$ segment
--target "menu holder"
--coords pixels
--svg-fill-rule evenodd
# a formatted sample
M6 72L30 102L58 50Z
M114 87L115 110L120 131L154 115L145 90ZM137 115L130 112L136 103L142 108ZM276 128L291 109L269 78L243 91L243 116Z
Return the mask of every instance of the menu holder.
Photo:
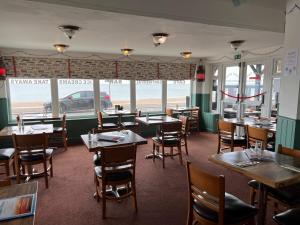
M0 221L10 220L13 219L25 217L32 216L35 214L36 202L36 195L34 194L30 194L26 195L23 195L9 198L1 199L0 200Z

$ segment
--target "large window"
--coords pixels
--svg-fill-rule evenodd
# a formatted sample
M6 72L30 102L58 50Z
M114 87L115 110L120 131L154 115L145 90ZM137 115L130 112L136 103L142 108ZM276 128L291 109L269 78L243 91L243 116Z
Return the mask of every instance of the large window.
M77 116L94 115L94 97L93 84L93 80L83 79L58 79L58 85L59 107L59 113L67 113L68 115Z
M167 81L167 107L174 107L189 106L190 104L190 80L178 80L176 81Z
M162 82L161 80L157 80L141 81L137 80L139 81L136 81L136 107L143 112L161 112L162 110Z
M115 105L119 105L123 106L124 109L130 110L130 81L128 80L100 80L100 106L101 110L105 110L106 109L111 108Z
M48 113L51 114L51 110L47 111L45 110L45 106L50 103L51 105L51 86L50 79L26 79L12 78L8 80L9 84L10 107L11 113L11 119L15 119L17 115L24 116L42 116Z

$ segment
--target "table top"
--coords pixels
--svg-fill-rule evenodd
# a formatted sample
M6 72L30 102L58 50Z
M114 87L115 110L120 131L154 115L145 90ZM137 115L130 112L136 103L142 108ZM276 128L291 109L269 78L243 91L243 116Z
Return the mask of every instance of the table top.
M51 120L49 121L54 120L61 120L61 117L57 116L48 116L40 115L37 115L33 116L22 116L21 120L22 119L24 121L42 121Z
M236 118L226 119L225 117L224 121L227 121L233 123L238 126L242 126L247 125L254 127L264 128L270 130L268 131L276 133L276 124L271 121L272 120L268 120L262 119L264 120L258 120L250 118L244 118L243 120L239 120Z
M238 163L249 162L249 152L246 156L245 151L230 152L221 154L216 154L209 157L209 161L215 163L242 174L248 177L266 185L276 188L290 185L294 183L300 182L300 159L286 155L264 150L263 156L263 160L259 160L258 159L259 163L244 167L238 165L240 164ZM247 152L250 150L246 150Z
M8 126L4 128L0 131L0 137L5 137L10 136L13 134L21 135L28 134L48 133L53 133L53 124L36 124L32 125L26 125L20 128L17 126Z
M123 130L121 131L117 131L109 132L99 133L92 135L91 141L89 141L88 134L82 135L81 134L81 139L82 139L85 145L90 152L94 152L99 150L103 147L110 147L128 144L132 144L135 143L139 145L143 144L147 144L147 140L139 135L129 130ZM118 141L114 142L108 141L100 141L97 139L102 138L105 136L113 137L118 137Z
M148 120L147 117L136 117L136 121L142 122L143 123L147 125L160 125L164 123L168 123L181 121L177 119L169 116L149 116Z
M27 183L17 184L5 187L1 187L0 190L0 199L8 198L17 196L21 195L32 194L36 194L38 189L38 185L37 182L29 182ZM4 221L0 222L0 224L11 225L33 225L34 223L34 216L30 216L28 217L20 218L7 221Z
M188 111L198 110L200 108L196 107L171 107L172 110L175 111L181 112Z
M133 113L128 110L117 110L114 109L110 110L104 110L103 113L110 116L119 115L133 115L136 113Z

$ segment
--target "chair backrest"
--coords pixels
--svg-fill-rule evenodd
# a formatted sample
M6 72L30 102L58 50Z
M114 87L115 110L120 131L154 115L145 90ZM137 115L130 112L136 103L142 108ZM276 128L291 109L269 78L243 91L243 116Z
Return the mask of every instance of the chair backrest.
M97 112L97 118L98 122L98 126L101 130L103 127L103 119L102 112L98 111Z
M40 134L20 135L13 134L12 137L13 137L13 141L14 147L18 155L19 154L23 154L23 153L27 154L31 154L34 149L36 153L36 150L39 150L45 154L46 154L46 150L48 147L48 136L46 133L42 133Z
M166 108L166 114L167 116L171 116L172 118L173 114L173 109L169 108Z
M199 109L195 108L196 109L192 109L191 112L191 117L195 118L199 118Z
M219 137L231 135L230 136L233 138L234 134L235 128L234 124L230 122L222 120L217 120L217 128L219 136Z
M130 145L125 145L113 147L108 147L102 148L101 153L101 164L103 176L108 173L112 173L130 170L135 174L136 156L136 146L137 145L134 144Z
M247 147L249 148L251 144L251 143L255 143L257 141L261 141L262 143L262 148L265 149L266 149L268 141L268 130L264 128L253 127L251 126L246 126L247 143Z
M176 138L178 140L178 144L181 140L182 136L182 122L180 121L177 122L165 123L162 124L160 134L162 138L162 143L164 143L164 141L168 139L172 139Z
M224 218L225 196L225 179L223 175L217 176L212 175L198 168L189 162L187 162L187 175L188 179L189 201L189 206L192 211L192 205L195 201L203 206L212 210L218 213L218 224L224 224ZM206 218L200 218L203 219L203 224L212 224L211 221L207 222Z
M278 146L278 153L288 155L294 157L300 158L300 150L288 148L287 147L283 147L280 143Z
M183 116L181 115L180 114L179 119L182 123L182 132L183 134L187 134L189 130L189 118L187 116Z

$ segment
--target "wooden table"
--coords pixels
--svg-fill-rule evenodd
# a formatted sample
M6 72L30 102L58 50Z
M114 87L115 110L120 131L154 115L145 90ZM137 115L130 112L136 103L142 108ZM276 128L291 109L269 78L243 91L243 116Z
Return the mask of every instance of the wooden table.
M38 186L37 182L30 182L28 183L18 184L0 188L0 199L8 198L17 196L22 195L31 194L35 194L36 197L37 195ZM34 216L31 216L27 217L9 220L0 222L0 224L11 225L33 225L34 223Z
M266 186L277 188L287 186L295 183L300 182L300 159L285 155L277 153L272 152L265 150L263 156L263 160L260 160L258 164L245 167L241 167L236 164L249 161L249 151L247 156L244 151L232 152L221 154L216 154L209 157L209 160L212 162L242 174L252 179L256 180L260 183L259 188L259 208L260 210L258 220L258 224L260 225L264 224L265 218L265 213L267 201L266 190Z
M239 120L235 118L231 118L233 119L224 119L224 121L230 122L236 125L237 126L243 126L248 125L252 127L255 127L267 129L268 131L272 133L276 133L276 124L271 122L269 119L266 124L266 122L263 122L267 120L256 120L249 118L244 118L243 120Z
M19 128L18 126L8 126L4 128L0 131L0 137L9 137L13 135L11 134L23 135L27 135L25 134L31 135L29 134L47 133L53 133L53 124L36 124L32 125L26 125L22 127Z
M199 110L199 108L197 107L171 107L171 109L175 112L180 112L178 113L182 114L186 112L190 112L194 110Z
M112 109L114 110L104 110L103 113L109 116L117 116L118 118L118 124L120 125L122 121L121 122L121 117L125 115L131 116L129 115L135 115L135 113L133 113L128 110L118 110Z
M82 138L84 144L88 150L90 152L94 152L101 151L101 148L106 147L110 147L128 144L134 144L134 143L138 145L147 144L147 140L139 135L129 130L123 130L121 131L105 132L105 135L115 135L122 136L122 138L117 142L102 141L98 141L98 140L103 134L104 133L100 133L92 135L91 141L89 141L88 134L82 135L81 136L81 140Z

